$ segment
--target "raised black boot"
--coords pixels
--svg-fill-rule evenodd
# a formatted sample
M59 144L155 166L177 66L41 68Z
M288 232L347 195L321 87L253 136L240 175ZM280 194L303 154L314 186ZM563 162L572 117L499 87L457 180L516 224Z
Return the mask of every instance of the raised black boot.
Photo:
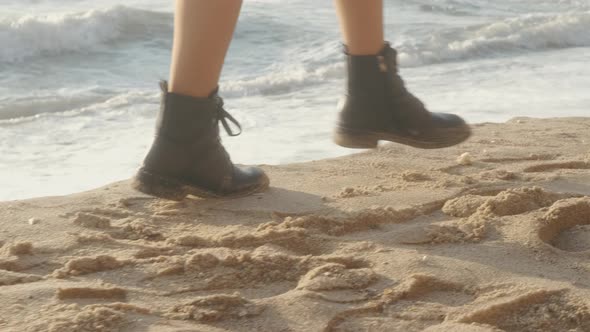
M236 136L227 123L228 119L239 127L235 119L223 109L223 103L216 91L207 98L197 98L168 92L167 82L160 82L162 93L161 108L157 123L156 138L133 182L134 188L147 194L173 200L181 200L190 194L201 197L229 197L242 196L265 190L269 185L269 179L260 168L239 166L234 165L221 143L218 124L220 121L230 136Z
M339 119L334 136L335 143L348 148L375 148L380 140L395 142L419 148L429 149L449 147L465 141L469 137L471 132L469 126L458 116L451 114L429 112L420 100L407 91L401 78L398 74L397 57L396 51L387 42L378 55L362 56L347 55L348 65L348 83L346 99L341 108Z

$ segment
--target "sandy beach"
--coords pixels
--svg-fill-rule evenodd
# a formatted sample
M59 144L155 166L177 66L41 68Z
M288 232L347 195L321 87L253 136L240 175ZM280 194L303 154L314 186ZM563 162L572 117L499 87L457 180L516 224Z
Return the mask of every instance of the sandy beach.
M562 118L548 119L516 118L503 124L487 123L474 125L474 135L466 144L442 150L419 150L399 145L385 145L376 150L336 159L278 166L263 166L272 178L272 187L268 192L234 200L206 200L192 197L182 202L160 200L132 191L127 180L79 194L0 203L0 331L429 331L590 331L590 118Z

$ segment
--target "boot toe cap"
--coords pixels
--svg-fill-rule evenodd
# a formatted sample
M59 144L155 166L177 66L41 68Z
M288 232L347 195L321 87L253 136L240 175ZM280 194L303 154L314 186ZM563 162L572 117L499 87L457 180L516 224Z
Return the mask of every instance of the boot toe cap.
M252 193L264 191L269 187L270 181L268 176L261 168L252 166L247 166L235 165L231 188L228 189L232 193Z
M432 120L436 127L443 128L453 128L466 127L467 125L463 118L457 115L448 113L432 113Z

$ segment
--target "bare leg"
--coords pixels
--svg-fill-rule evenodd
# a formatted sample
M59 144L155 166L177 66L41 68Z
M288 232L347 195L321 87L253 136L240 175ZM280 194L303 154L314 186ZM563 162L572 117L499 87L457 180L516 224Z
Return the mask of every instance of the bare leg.
M206 97L217 87L225 56L231 40L239 14L242 2L241 0L176 0L176 7L174 37L169 92L197 97Z
M372 55L376 54L382 49L384 44L383 21L383 0L334 0L337 10L340 22L341 31L349 54L354 55Z

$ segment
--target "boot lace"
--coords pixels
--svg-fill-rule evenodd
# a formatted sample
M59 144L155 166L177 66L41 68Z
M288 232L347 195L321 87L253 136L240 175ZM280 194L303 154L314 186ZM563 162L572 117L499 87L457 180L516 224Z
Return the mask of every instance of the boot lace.
M222 98L217 95L215 97L215 101L217 105L218 114L217 115L217 120L221 123L225 130L228 135L233 137L238 136L242 133L242 128L239 122L228 112L224 108L224 102ZM229 123L229 122L233 123L238 129L237 133L233 131Z
M224 108L224 102L222 98L215 93L214 100L217 106L217 123L221 122L224 129L229 136L234 137L240 135L242 132L242 128L239 122L228 112ZM216 141L217 141L218 150L221 152L226 163L233 165L233 163L229 154L222 144L220 135L217 135ZM238 128L238 132L234 132L227 120L232 123ZM229 175L224 178L223 183L230 182L231 182L231 175ZM220 186L225 186L224 183Z

